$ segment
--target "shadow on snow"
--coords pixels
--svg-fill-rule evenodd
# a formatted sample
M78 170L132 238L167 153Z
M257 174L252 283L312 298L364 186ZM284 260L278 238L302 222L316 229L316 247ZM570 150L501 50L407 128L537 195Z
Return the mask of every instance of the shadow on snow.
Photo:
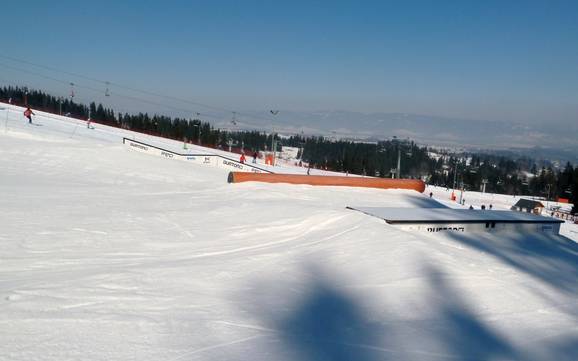
M279 304L268 302L267 310L260 305L258 315L273 331L271 337L282 344L291 356L287 357L285 352L273 356L274 359L297 359L311 361L338 360L446 360L450 359L467 360L549 360L554 354L556 359L567 360L578 355L578 347L574 338L560 338L555 342L540 344L541 354L533 354L529 349L521 349L511 342L507 336L476 314L458 288L454 286L441 269L425 261L423 271L428 291L420 294L410 303L419 306L416 312L417 317L404 317L382 310L377 314L367 311L367 303L334 279L321 275L318 269L305 289L284 284L280 289L291 290L299 297L289 297L290 302ZM374 300L385 308L386 300ZM276 290L276 297L283 298Z
M491 237L483 234L465 234L449 233L449 237L464 245L468 246L496 258L505 264L510 266L535 278L547 285L558 289L562 291L578 295L578 244L565 237L540 234L521 236L517 234L496 234Z

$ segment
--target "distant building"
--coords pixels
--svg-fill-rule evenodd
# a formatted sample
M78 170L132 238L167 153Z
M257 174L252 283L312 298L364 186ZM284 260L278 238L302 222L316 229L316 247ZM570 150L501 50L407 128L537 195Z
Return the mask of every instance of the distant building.
M519 199L517 203L513 206L512 205L511 210L522 212L533 213L539 215L541 214L544 208L544 206L541 202L532 200L524 199Z
M576 223L578 224L578 215L575 215L568 211L560 209L560 207L552 207L554 208L551 213L551 216L557 218Z

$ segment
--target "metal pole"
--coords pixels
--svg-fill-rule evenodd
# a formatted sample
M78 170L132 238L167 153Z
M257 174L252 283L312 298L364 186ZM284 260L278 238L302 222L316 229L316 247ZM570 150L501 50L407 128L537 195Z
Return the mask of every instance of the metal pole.
M457 175L457 158L456 160L454 172L454 178L453 187L454 191L456 189Z
M398 143L398 152L397 169L397 178L400 179L400 173L401 175L400 168L400 158L401 160L400 153L400 148Z
M198 145L201 145L201 125L200 114L201 113L197 112L194 114L196 115L193 120L194 121L198 121L198 124L193 124L193 127L198 127Z
M276 144L275 139L274 124L272 127L272 134L271 149L273 157L272 161L272 165L274 166L276 162ZM275 119L276 116L279 112L279 110L272 110L269 112L273 115L273 119Z
M198 128L198 144L200 147L201 143L201 127L200 122L199 124L195 124L192 126Z
M4 109L6 110L6 114L5 127L5 133L7 133L7 129L8 117L9 110L8 108Z
M546 206L546 210L548 210L548 205L549 205L548 203L550 195L550 189L551 185L549 184L547 184L547 193Z
M275 165L276 160L275 143L275 134L273 131L272 134L271 148L272 154L272 165Z

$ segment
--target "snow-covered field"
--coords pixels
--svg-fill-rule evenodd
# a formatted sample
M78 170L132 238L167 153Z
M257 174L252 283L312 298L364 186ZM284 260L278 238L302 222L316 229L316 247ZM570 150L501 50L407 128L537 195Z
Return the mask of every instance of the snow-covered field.
M227 171L154 157L131 151L121 144L122 135L166 145L171 142L102 126L87 130L83 123L61 118L36 116L37 126L27 124L19 109L2 106L0 112L0 360L415 360L578 360L578 245L569 238L578 239L574 225L563 225L563 236L410 234L392 227L380 220L344 208L350 206L424 207L438 200L451 207L445 189L433 189L435 199L410 191L301 186L250 183L227 184ZM468 204L487 204L486 195L467 194ZM499 195L492 202L497 209L508 208L511 202Z

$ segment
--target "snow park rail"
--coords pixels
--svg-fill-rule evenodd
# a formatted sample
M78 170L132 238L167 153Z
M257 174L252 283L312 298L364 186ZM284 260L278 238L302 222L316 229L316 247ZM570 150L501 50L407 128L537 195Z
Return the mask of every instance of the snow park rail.
M301 184L323 186L343 186L388 189L405 189L414 190L422 194L425 189L425 184L422 180L408 179L372 178L364 177L334 176L307 175L285 174L256 174L237 172L230 172L228 178L228 183L236 183L253 181L257 182L276 183Z
M242 163L238 161L221 155L211 154L185 154L179 153L156 146L129 138L123 137L123 143L131 149L137 151L162 157L169 159L179 160L197 164L222 168L239 172L260 173L274 173L270 171L253 165L252 164Z

